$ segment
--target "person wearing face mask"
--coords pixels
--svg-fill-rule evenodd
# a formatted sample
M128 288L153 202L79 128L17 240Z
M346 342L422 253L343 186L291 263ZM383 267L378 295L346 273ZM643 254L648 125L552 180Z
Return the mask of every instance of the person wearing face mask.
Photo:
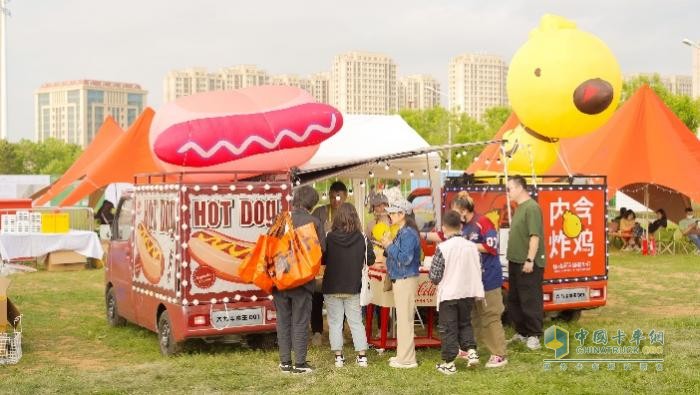
M340 181L335 181L330 185L328 194L329 204L318 207L313 211L312 215L318 218L323 226L323 231L324 235L329 233L332 229L333 218L340 207L347 200L348 192L346 185ZM313 295L311 317L312 345L316 346L321 345L323 337L323 310L324 296L318 286Z
M694 216L692 208L688 207L685 211L686 211L686 218L679 222L679 227L682 233L690 239L696 246L700 251L700 224L698 224L698 220Z

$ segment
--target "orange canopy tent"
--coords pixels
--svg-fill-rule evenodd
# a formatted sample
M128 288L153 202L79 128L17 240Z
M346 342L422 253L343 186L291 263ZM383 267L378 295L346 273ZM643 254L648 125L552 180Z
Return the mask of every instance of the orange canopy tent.
M572 173L607 175L610 193L621 190L635 199L653 209L664 208L670 220L676 221L685 216L683 210L688 204L688 198L700 202L700 142L693 132L667 107L648 85L644 85L621 107L605 125L593 133L561 142L560 154ZM555 163L549 174L562 174L565 170L561 163Z
M110 148L90 164L82 181L60 204L60 206L71 206L94 191L111 183L123 182L132 183L136 174L161 172L162 170L154 161L148 143L150 126L155 112L147 107L126 133L121 134Z
M670 220L677 220L684 216L683 210L689 203L689 199L700 202L700 141L665 105L649 86L644 85L620 108L606 124L593 133L570 139L562 139L559 153L561 160L557 161L546 174L553 175L577 174L592 175L606 175L610 194L620 190L641 203L655 209L664 208ZM471 173L481 170L503 172L503 166L495 161L499 154L497 146L489 146L480 155L477 161L471 164L467 171ZM494 138L500 138L504 132L517 125L517 117L512 114Z
M50 186L46 192L33 202L33 206L42 206L58 195L75 181L85 176L90 165L96 161L109 150L110 145L114 143L124 132L110 115L105 120L103 124L98 131L93 141L70 168L65 172L63 176Z

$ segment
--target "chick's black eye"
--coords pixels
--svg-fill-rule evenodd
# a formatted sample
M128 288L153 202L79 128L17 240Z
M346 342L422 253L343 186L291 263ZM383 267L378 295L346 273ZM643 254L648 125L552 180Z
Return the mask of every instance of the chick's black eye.
M541 75L541 70L540 68L536 68L534 71L535 76L540 77Z

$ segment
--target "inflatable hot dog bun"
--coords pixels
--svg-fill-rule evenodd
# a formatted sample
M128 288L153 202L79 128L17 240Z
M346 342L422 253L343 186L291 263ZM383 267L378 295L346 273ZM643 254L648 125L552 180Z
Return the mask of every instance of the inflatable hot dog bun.
M250 253L255 244L232 238L226 235L210 230L195 231L191 236L189 243L190 253L191 257L201 266L207 266L214 270L217 277L227 281L238 282L242 282L238 275L238 268L243 259Z
M269 171L284 170L305 163L317 151L319 144L339 131L344 121L339 111L328 105L319 103L307 92L299 88L282 86L259 86L233 91L213 91L180 98L163 106L157 113L152 122L149 137L151 148L155 157L167 171L231 171L250 170Z
M137 226L137 235L136 240L137 248L142 264L142 272L148 281L153 284L157 284L159 283L164 271L164 259L161 248L157 241L143 224L139 223Z

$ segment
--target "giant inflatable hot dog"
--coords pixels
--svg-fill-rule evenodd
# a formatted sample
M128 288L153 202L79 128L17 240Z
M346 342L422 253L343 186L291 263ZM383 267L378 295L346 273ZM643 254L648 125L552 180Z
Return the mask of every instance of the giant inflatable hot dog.
M149 138L154 157L166 171L278 171L301 165L311 158L318 148L319 144L340 130L343 120L339 111L328 105L317 103L309 93L298 88L282 86L261 86L232 91L209 92L180 98L163 106L156 114L151 125Z
M137 248L142 265L142 271L147 280L153 284L157 284L159 283L164 271L164 259L162 250L156 239L153 237L143 223L139 223L137 226L137 235L136 240Z
M189 245L191 257L201 266L207 266L214 270L217 277L228 281L239 282L241 281L237 274L239 266L242 261L251 251L254 243L239 240L211 230L201 230L193 233L190 238Z

